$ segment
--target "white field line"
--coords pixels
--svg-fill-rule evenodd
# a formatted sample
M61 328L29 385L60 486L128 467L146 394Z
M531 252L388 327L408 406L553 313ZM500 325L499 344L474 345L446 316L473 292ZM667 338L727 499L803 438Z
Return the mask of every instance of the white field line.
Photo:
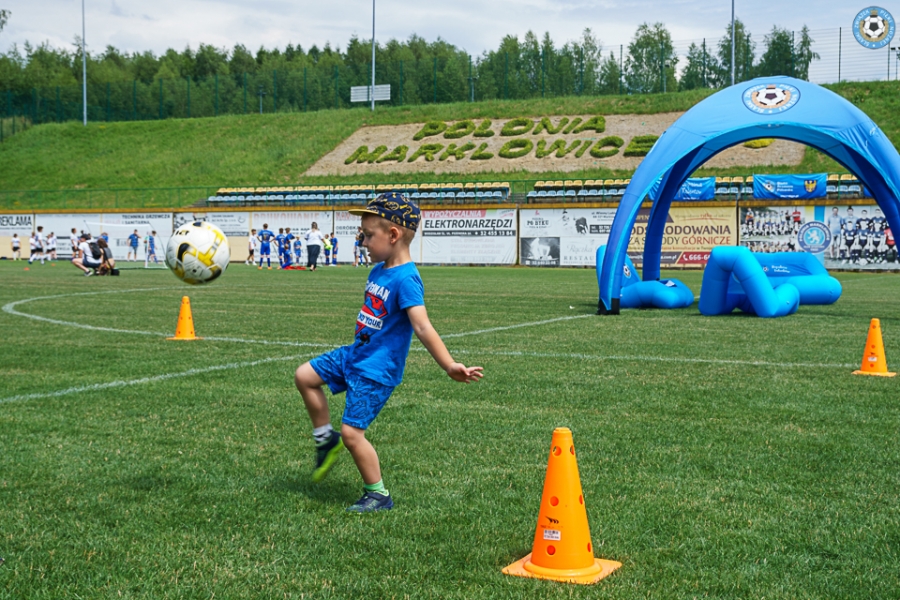
M792 368L853 368L852 364L782 363L764 361L749 361L722 359L708 359L684 357L634 356L624 355L596 355L577 353L548 353L517 351L480 351L454 350L454 354L471 354L481 356L496 356L588 360L605 360L643 362L663 362L735 365ZM0 398L0 404L17 401L62 396L71 394L147 383L217 371L249 367L276 361L297 360L306 355L263 359L257 361L227 364L131 380L123 380L64 389L55 392L39 393ZM142 289L89 292L63 295L38 297L11 302L2 307L3 311L10 314L53 324L107 332L157 336L170 335L165 333L100 327L47 318L18 311L14 307L31 301L76 296L144 291L169 288L144 288ZM594 315L590 313L444 335L443 339L457 338L586 318ZM264 340L224 337L205 337L206 340L250 344L329 348L334 347L330 344ZM413 351L425 351L423 347L414 347Z
M26 394L8 397L0 399L0 404L21 401L57 397L86 392L92 392L109 389L151 383L219 371L241 368L252 367L268 363L280 361L299 360L313 354L303 354L294 356L269 358L252 361L219 365L201 368L196 368L176 373L171 373L128 380L122 380L69 388L52 392Z

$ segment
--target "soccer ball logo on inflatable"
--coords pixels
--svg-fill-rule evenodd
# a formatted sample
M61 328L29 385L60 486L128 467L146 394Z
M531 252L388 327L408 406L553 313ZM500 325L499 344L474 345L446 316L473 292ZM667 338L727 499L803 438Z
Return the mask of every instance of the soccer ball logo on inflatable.
M869 41L874 42L879 42L884 38L887 33L888 27L884 19L879 15L877 10L872 10L869 16L862 20L860 27L860 34Z
M790 91L781 88L774 85L769 85L764 89L754 94L753 99L754 103L760 107L766 109L772 109L780 107L790 101L791 95Z
M177 277L188 284L205 284L217 279L227 268L230 256L230 246L224 233L215 225L201 220L180 225L168 242L165 258L166 264Z

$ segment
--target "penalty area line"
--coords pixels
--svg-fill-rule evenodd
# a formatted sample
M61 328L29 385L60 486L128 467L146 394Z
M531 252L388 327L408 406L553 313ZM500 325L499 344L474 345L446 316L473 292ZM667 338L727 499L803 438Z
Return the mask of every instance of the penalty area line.
M94 392L102 390L138 385L220 371L258 366L269 363L294 360L300 360L314 355L314 353L308 353L284 357L274 357L252 361L225 364L201 368L196 368L176 373L172 373L127 380L123 380L73 387L52 392L25 394L3 398L0 398L0 404L29 400L51 398L86 392Z

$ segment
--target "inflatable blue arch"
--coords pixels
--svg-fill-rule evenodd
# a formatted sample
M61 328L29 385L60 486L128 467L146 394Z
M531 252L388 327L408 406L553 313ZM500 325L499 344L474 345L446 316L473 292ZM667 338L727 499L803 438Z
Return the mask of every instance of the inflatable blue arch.
M622 278L629 240L642 201L659 180L659 189L651 209L644 246L642 280L651 281L660 279L660 258L666 218L673 198L681 186L693 172L716 154L732 146L757 138L778 138L798 142L816 148L831 157L857 176L871 192L893 231L900 231L900 155L878 126L860 110L838 95L817 85L788 77L767 77L745 82L720 91L694 106L674 123L660 138L636 171L623 196L612 225L599 277L600 296L598 314L619 314L623 283Z

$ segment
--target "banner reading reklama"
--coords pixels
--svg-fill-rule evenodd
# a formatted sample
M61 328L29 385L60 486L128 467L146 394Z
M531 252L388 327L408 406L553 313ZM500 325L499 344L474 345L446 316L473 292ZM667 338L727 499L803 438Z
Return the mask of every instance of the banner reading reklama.
M724 207L685 207L673 206L669 211L662 241L661 264L662 268L686 268L704 266L708 260L711 249L718 245L737 245L736 208L732 206ZM649 209L641 209L632 232L628 253L637 267L641 266L648 218L650 213Z

